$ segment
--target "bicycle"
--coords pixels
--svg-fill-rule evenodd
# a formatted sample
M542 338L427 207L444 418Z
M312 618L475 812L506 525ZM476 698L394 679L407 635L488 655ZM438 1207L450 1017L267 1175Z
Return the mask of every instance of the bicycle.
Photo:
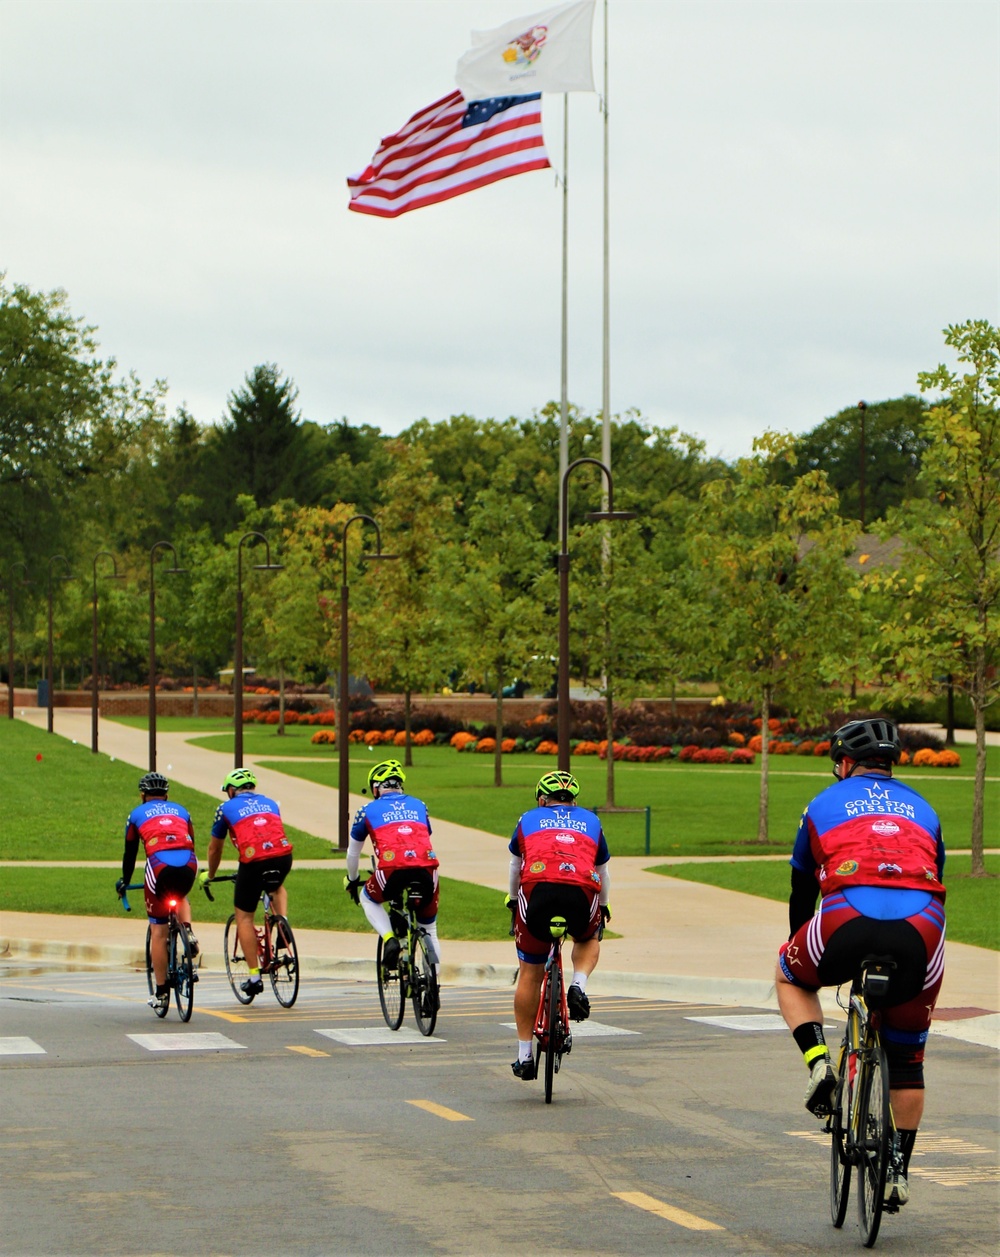
M384 939L378 939L376 960L380 1003L385 1020L390 1029L397 1030L402 1022L407 998L411 999L415 1021L421 1034L428 1036L433 1035L440 1005L440 988L429 937L425 928L417 921L416 912L424 898L425 886L417 880L403 886L387 903L390 921L400 949L396 968L390 969L383 965Z
M853 1168L857 1168L858 1219L862 1242L869 1249L875 1244L883 1212L898 1212L898 1206L884 1204L885 1183L890 1162L901 1159L890 1102L888 1065L880 1037L881 1008L888 992L891 970L897 966L891 956L865 956L853 981L847 1006L837 1001L847 1014L847 1023L838 1058L838 1082L832 1100L832 1111L825 1130L831 1134L830 1206L833 1225L839 1229L845 1220Z
M169 1009L170 991L174 991L174 1001L181 1020L188 1023L193 1013L193 986L198 980L192 956L190 939L187 930L183 927L176 914L177 898L169 898L169 904L167 951L167 993L161 1004L153 1006L156 1016L161 1019L165 1018ZM147 926L145 946L146 975L149 994L152 999L156 997L156 982L153 968L151 945L151 922ZM131 912L126 891L144 889L144 883L125 885L119 895L125 912Z
M299 989L299 966L296 942L290 924L285 917L272 911L271 897L265 888L261 890L261 899L264 909L264 921L262 926L254 925L257 938L257 958L261 977L269 976L275 997L282 1007L291 1008L296 1001ZM249 1005L256 996L242 991L242 983L249 979L249 967L239 940L235 912L228 917L224 934L224 951L227 976L234 994L241 1004ZM215 902L208 885L215 882L235 882L236 874L213 877L203 888L208 899Z
M547 957L534 1027L534 1036L536 1040L535 1061L535 1076L539 1076L541 1061L544 1054L544 1080L545 1102L551 1104L554 1075L559 1072L563 1056L569 1054L572 1048L572 1036L569 1025L569 1016L562 961L562 944L566 935L567 923L564 917L552 916L549 927L552 940Z

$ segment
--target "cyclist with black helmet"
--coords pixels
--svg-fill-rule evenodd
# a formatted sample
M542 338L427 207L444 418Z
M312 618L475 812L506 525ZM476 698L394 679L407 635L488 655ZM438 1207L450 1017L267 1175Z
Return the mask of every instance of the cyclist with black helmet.
M263 890L269 894L275 913L287 918L287 891L283 883L293 864L292 844L286 836L278 803L257 791L257 780L253 771L240 767L228 773L221 787L228 799L218 807L211 832L206 871L198 876L202 886L217 874L228 834L237 850L239 862L234 889L234 912L239 941L249 967L249 978L240 985L243 992L252 997L263 992L263 984L256 960L258 953L255 919L256 909Z
M945 856L939 817L919 793L891 776L902 750L894 723L877 718L852 720L833 733L830 750L836 781L813 800L804 811L791 857L790 938L780 951L775 983L779 1006L810 1071L805 1107L822 1119L828 1115L837 1080L824 1037L818 988L851 982L865 956L886 955L896 960L882 1021L882 1037L889 1065L891 1103L899 1142L886 1182L885 1203L890 1207L904 1205L909 1197L906 1172L924 1105L923 1051L944 971L945 891L942 879ZM821 896L819 911L813 916L817 893Z
M433 849L430 818L425 803L404 791L406 776L400 761L391 759L374 766L368 775L367 786L374 798L359 809L352 824L346 860L345 891L362 909L371 926L383 939L383 965L395 968L399 955L399 945L384 903L394 897L402 883L423 882L423 899L416 913L417 919L427 932L433 963L440 964L440 949L437 932L437 917L439 902L438 860ZM375 869L362 888L360 883L359 860L365 840L370 838L375 857Z
M170 994L167 984L167 946L170 908L168 897L177 899L176 914L189 936L193 956L197 956L199 948L191 927L191 911L187 895L194 883L197 872L193 823L189 812L181 805L168 800L169 783L166 776L152 771L139 779L138 786L141 802L126 819L121 876L115 887L120 898L134 873L140 841L145 851L144 897L150 928L150 952L157 992L148 1001L151 1007L163 1007Z
M514 914L514 930L519 966L514 1005L518 1039L518 1058L511 1065L514 1076L526 1081L535 1079L532 1045L534 1022L551 938L549 925L553 916L564 916L572 943L573 976L567 991L569 1014L575 1020L584 1020L591 1014L586 982L598 963L600 949L599 933L602 923L610 918L609 849L597 814L576 804L580 789L578 780L565 770L544 774L536 785L536 807L520 816L510 842L509 893L506 903Z

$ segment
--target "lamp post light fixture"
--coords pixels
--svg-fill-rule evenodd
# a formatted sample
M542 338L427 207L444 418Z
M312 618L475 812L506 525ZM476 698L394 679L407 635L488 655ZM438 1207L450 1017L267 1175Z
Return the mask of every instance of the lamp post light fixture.
M14 691L14 571L18 568L22 569L23 574L19 585L26 585L30 583L27 578L28 568L24 562L19 561L12 564L9 575L8 598L8 719L14 719L15 710Z
M243 604L242 577L242 549L245 542L255 539L263 541L266 548L266 563L254 565L254 570L277 571L282 569L284 565L271 563L268 537L258 531L249 531L241 539L238 546L238 579L236 609L236 636L234 670L234 767L238 768L243 766Z
M591 464L599 468L606 480L608 509L587 514L587 519L597 521L625 521L636 518L635 512L613 510L613 482L611 472L605 463L593 457L582 457L571 463L562 476L560 510L560 535L561 547L558 557L559 587L559 651L557 713L558 768L567 772L570 766L569 627L569 571L570 561L568 549L568 483L571 473L580 465Z
M47 731L52 734L54 727L54 675L53 652L53 578L52 563L59 560L69 568L69 561L64 555L58 554L50 557L48 564L48 619L47 662L48 685L47 690ZM58 578L64 581L77 579L73 574L69 573Z
M155 558L158 549L168 550L173 557L174 566L165 570L166 575L186 574L187 570L178 566L176 550L170 542L161 540L155 543L150 549L149 638L148 709L149 751L149 771L156 770L156 677L155 654Z
M92 683L91 712L92 752L96 754L98 750L98 602L97 565L100 558L107 557L112 560L113 572L105 578L116 580L124 580L126 576L118 574L116 560L110 552L100 551L93 560L92 615Z
M342 850L347 850L349 835L349 739L348 610L349 596L347 554L347 536L350 525L356 521L366 521L376 529L377 551L372 554L362 554L362 559L367 561L394 560L400 556L383 553L381 547L381 535L379 526L375 519L365 514L356 514L346 521L343 530L341 543L343 564L340 600L340 664L337 733L338 765L338 847Z

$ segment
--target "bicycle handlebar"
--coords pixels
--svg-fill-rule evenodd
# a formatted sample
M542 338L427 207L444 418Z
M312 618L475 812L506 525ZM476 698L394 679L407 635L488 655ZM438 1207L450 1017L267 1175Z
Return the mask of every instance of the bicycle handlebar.
M216 882L235 882L236 878L236 874L228 874L226 875L217 875L209 879L204 883L201 884L204 892L209 901L214 902L214 897L209 888L210 884Z
M145 888L143 882L138 884L130 884L123 887L119 897L123 907L126 912L131 912L131 907L128 901L126 892L129 890L137 890Z

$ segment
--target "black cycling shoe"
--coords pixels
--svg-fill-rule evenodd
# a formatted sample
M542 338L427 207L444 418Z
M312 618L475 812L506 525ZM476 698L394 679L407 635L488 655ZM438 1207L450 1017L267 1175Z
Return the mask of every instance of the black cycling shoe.
M514 1076L524 1081L528 1081L535 1080L536 1076L535 1064L533 1059L530 1058L524 1061L518 1060L511 1064L511 1068Z
M382 963L385 969L396 969L398 965L400 953L400 945L398 939L394 936L383 940L382 957Z
M254 979L251 978L241 983L240 988L243 993L251 998L251 999L257 995L263 993L263 983L260 978Z
M581 1021L586 1020L590 1014L590 1000L578 985L570 985L567 991L567 1002L569 1015L572 1020Z

